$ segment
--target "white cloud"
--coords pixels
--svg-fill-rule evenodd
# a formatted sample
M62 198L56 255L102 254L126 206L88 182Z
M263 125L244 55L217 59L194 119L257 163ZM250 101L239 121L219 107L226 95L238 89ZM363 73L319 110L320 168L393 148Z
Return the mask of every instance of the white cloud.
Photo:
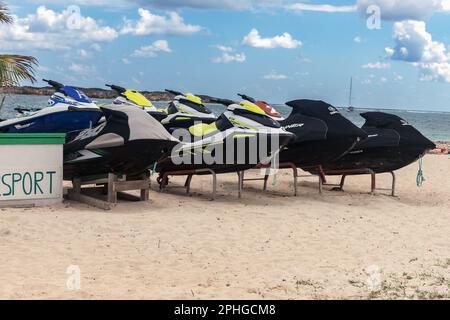
M222 55L213 59L214 64L215 63L229 63L233 62L242 63L246 61L246 55L243 53L234 53L234 49L230 47L219 45L216 48L222 52Z
M360 36L356 36L353 40L354 42L359 44L363 42L363 40Z
M75 27L69 24L72 17L70 12L66 10L58 12L48 9L44 6L39 6L34 14L30 14L23 18L14 16L15 20L14 24L8 25L4 24L0 26L0 46L4 49L49 49L53 50L62 49L69 49L75 45L85 42L101 42L114 40L119 34L112 28L105 26L101 26L97 21L90 17L81 16L79 22Z
M82 64L73 63L67 68L71 71L77 74L82 75L91 75L95 72L95 68L91 66L82 65Z
M157 57L160 52L171 53L172 51L169 46L169 43L165 40L157 40L152 44L147 46L143 46L140 48L134 51L135 52L131 55L134 57L149 58L153 58Z
M274 6L280 6L283 1L281 0L131 0L129 1L134 2L142 6L153 7L158 7L168 9L188 8L203 9L215 9L238 10L250 10Z
M187 35L196 33L201 31L201 27L196 25L185 24L183 19L177 12L169 12L167 16L164 16L153 14L148 10L141 8L138 11L140 17L138 21L134 21L125 19L125 24L121 30L121 34L132 34L138 36L145 36L153 34Z
M410 62L446 62L449 58L447 51L444 44L439 42L433 41L431 34L426 31L426 25L424 21L419 21L407 20L409 21L396 22L394 25L394 34L393 36L396 44L394 48L387 48L386 51L394 60L402 60Z
M294 3L296 4L291 4L286 6L286 8L297 11L314 11L318 12L339 13L345 13L356 12L357 8L358 7L354 5L346 6L339 6L324 4L314 4L298 3Z
M89 57L89 53L84 49L80 49L77 51L80 57L84 59Z
M450 83L450 62L443 63L422 63L418 66L421 68L420 79L422 81L432 81L445 82Z
M131 64L131 62L128 58L124 58L123 57L122 62L127 65Z
M101 52L102 51L102 47L98 44L97 43L93 43L90 47L92 47L90 48L97 52Z
M269 49L278 48L293 49L298 48L302 45L301 41L293 39L291 35L287 32L279 36L276 36L272 38L262 38L259 33L257 29L252 29L248 35L244 37L244 38L242 43L252 47Z
M288 76L282 74L278 74L274 69L272 72L268 74L263 77L266 80L283 80L288 79Z
M420 21L406 20L408 21L396 22L394 25L394 34L395 48L386 48L385 51L392 60L397 60L409 62L421 69L421 81L437 81L450 82L450 53L444 44L438 41L434 41L431 34L427 32L425 22Z
M408 19L416 20L420 20L431 14L435 11L446 11L450 10L450 4L449 0L358 0L357 5L358 11L362 16L366 16L366 11L369 6L376 5L380 7L381 11L381 18L385 20L395 21L410 20Z
M369 63L362 66L363 69L387 69L391 67L390 63L382 62L377 62L373 63Z

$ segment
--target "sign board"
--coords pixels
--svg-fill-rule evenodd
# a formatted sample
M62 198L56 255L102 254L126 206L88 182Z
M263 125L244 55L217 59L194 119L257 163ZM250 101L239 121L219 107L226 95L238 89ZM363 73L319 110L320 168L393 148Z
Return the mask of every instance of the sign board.
M33 205L44 205L56 203L62 201L63 191L63 155L64 134L0 134L0 206Z

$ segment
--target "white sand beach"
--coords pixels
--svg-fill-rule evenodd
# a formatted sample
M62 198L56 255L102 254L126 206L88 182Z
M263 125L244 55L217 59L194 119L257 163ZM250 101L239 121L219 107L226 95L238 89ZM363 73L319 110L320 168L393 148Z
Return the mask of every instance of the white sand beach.
M182 185L184 179L174 178L167 193L151 192L151 201L147 203L120 203L113 211L102 211L71 201L56 207L25 209L1 209L0 214L0 299L7 299L283 299L450 298L450 160L448 156L429 155L424 160L425 183L421 189L416 186L417 163L398 172L397 198L381 194L369 195L369 177L350 177L345 192L326 191L322 196L318 194L317 179L301 180L299 197L292 197L292 180L288 170L278 177L277 185L264 194L260 182L248 182L241 201L236 197L236 175L219 176L218 200L209 201L210 177L194 177L191 196L184 195L184 189L172 187ZM66 272L70 265L80 266L81 285L79 290L70 290L66 284L69 276ZM380 186L389 187L389 175L380 179Z

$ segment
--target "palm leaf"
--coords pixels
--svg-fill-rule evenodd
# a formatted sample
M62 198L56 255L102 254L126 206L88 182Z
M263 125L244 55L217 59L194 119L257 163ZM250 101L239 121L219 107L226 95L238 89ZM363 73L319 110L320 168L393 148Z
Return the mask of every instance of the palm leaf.
M0 86L16 86L20 84L20 81L28 80L34 83L36 80L34 70L34 66L37 66L37 61L34 57L18 55L0 55Z
M0 3L0 23L7 23L9 24L13 22L13 18L12 17L9 13L9 11L5 4L4 5L1 1Z

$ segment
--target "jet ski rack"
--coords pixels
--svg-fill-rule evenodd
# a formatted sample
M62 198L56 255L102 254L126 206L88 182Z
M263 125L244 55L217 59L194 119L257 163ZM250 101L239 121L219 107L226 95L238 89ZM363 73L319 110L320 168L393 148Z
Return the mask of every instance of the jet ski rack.
M298 182L299 178L305 178L316 177L316 175L300 175L298 170L300 169L294 163L290 162L282 162L284 163L279 163L277 169L281 170L288 169L292 170L293 174L294 196L298 196ZM255 178L245 179L243 171L242 174L242 184L241 189L243 190L245 181L264 181L263 191L267 191L267 184L269 177L269 172L272 167L271 165L263 165L261 164L256 167L256 169L266 169L266 175L262 178ZM319 178L319 186L320 184L320 176Z
M80 202L105 210L110 210L115 207L118 201L118 198L129 201L149 201L150 180L146 174L138 177L128 177L109 173L108 175L85 177L78 177L73 179L73 188L68 191L68 199ZM137 197L124 192L133 190L140 190L140 197ZM102 199L106 193L106 201ZM91 187L82 188L87 185L91 186Z
M333 170L323 170L322 167L319 167L320 187L320 193L323 193L323 186L331 186L336 187L332 190L340 191L344 191L344 187L347 176L367 175L371 175L371 194L375 194L376 191L390 191L392 197L395 197L396 185L396 176L394 172L386 172L391 175L392 179L392 183L391 188L376 188L376 178L377 174L372 170L368 168L362 169ZM341 176L341 180L339 184L331 184L327 183L326 176Z
M186 190L186 194L190 194L191 183L193 176L198 175L212 175L212 189L211 200L215 201L217 192L217 177L218 173L211 169L205 169L185 170L173 171L161 172L157 180L161 192L165 190L169 183L169 176L187 176L184 186ZM238 178L238 197L241 198L242 194L243 179L244 177L243 172L237 172Z
M251 178L245 179L244 172L241 172L242 177L241 182L242 182L241 189L245 188L244 187L244 182L249 181L262 181L264 182L263 191L267 191L267 185L269 177L269 172L272 167L271 163L266 165L260 164L254 169L266 169L265 176L262 178ZM292 169L293 173L294 187L294 196L298 196L298 178L300 177L297 166L293 163L289 162L284 162L286 163L279 163L277 169Z

